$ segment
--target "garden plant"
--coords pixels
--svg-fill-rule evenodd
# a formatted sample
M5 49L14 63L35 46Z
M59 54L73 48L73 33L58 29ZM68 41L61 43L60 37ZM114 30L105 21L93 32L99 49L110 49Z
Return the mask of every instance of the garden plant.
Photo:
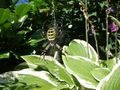
M0 90L119 90L120 88L120 0L6 0L0 0Z

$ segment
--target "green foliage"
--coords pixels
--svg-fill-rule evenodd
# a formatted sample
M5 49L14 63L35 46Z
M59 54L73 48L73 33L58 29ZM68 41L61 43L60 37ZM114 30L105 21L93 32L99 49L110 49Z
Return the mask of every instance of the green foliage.
M8 82L3 84L3 86L1 86L1 89L3 90L7 89L12 90L22 90L20 89L25 90L45 90L49 88L51 90L55 89L56 90L60 87L56 87L58 86L54 83L53 82L52 80L55 80L51 78L53 77L51 76L50 76L48 72L42 71L39 72L28 69L24 69L24 70L12 72L14 73L14 77L17 77L17 80L12 80L11 82L9 81ZM9 80L11 79L7 79Z
M1 15L0 20L0 24L3 24L9 17L10 10L8 9L6 9L0 8L0 13Z
M39 12L37 11L41 12L39 13L48 12L50 8L49 7L48 2L47 2L44 0L31 0L30 5L32 6L32 10L35 12Z
M37 18L39 14L38 14L34 14L38 12L37 11L33 9L33 6L38 9L45 9L48 6L44 5L46 4L45 2L41 0L41 2L38 3L36 2L40 0L34 0L36 1L31 1L31 3L29 4L23 4L9 8L5 9L4 8L0 8L0 43L1 41L0 47L1 51L11 51L13 52L19 56L20 55L28 54L33 53L31 52L39 46L37 44L43 40L44 40L43 35L42 35L40 30L37 29L40 28L36 23L31 23L34 22L35 18ZM41 6L46 6L46 7L38 7L39 3L40 3ZM37 31L37 35L35 34ZM37 28L35 26L36 24ZM45 12L40 12L43 13ZM33 15L36 15L36 17L35 16ZM24 51L23 49L24 47ZM15 41L17 42L14 42Z
M30 11L31 7L31 6L26 4L22 4L18 6L17 6L15 10L15 14L20 17L17 18L20 18L24 16L25 14L26 16L26 13Z
M34 67L38 68L37 70L39 70L39 68L43 68L43 69L47 70L46 69L59 80L62 81L66 82L69 86L69 87L73 87L74 85L74 83L72 77L61 64L57 61L56 61L51 57L46 57L45 60L43 60L44 58L37 56L33 55L35 56L30 56L32 55L28 56L24 56L22 57L28 64L31 68L36 68Z
M112 69L114 65L115 67L115 60L116 60L115 58L111 59L107 60L109 61L103 62L106 63L107 66L103 66L101 67L96 65L95 64L95 61L91 59L92 60L87 59L86 57L87 55L85 56L84 54L88 54L85 49L87 49L87 47L85 47L87 44L85 41L84 44L83 43L83 41L81 40L74 40L70 42L69 46L65 46L63 50L64 50L64 52L65 56L63 56L63 60L65 65L68 72L74 75L81 84L82 85L85 87L95 89L99 82L96 81L100 81L105 78L105 76L109 75L110 71L110 69ZM94 55L93 51L94 52L95 52L94 49L90 49L91 51L90 50L90 55ZM94 67L94 66L95 65L97 67ZM91 46L88 47L91 48ZM96 53L95 54L97 57ZM94 63L94 65L93 65L92 64ZM82 45L80 44L82 44L84 45ZM82 54L81 52L82 50ZM108 68L105 68L106 67Z
M35 25L33 25L30 20L33 20L31 16L35 14L33 13L36 11L33 11L32 6L31 4L20 4L22 5L15 6L11 6L11 8L3 9L5 8L0 8L0 52L0 59L5 60L3 61L7 60L6 63L7 63L9 67L9 63L11 68L12 67L15 67L18 63L22 62L20 58L21 55L31 54L36 48L38 48L39 43L45 39L45 36L44 39L41 33L40 35L41 31L40 31L31 27ZM9 53L9 56L6 58L4 55L4 53ZM11 58L13 61L11 65L10 62ZM2 62L0 62L1 67L2 66ZM5 69L4 73L6 71ZM4 68L4 63L3 66ZM37 32L39 31L39 33ZM1 70L0 72L2 72Z
M4 53L0 54L0 59L7 58L9 58L9 53Z
M97 90L118 90L120 87L120 74L119 76L120 72L120 66L118 63L113 69L109 75L107 76L102 80L100 82L97 88Z
M116 64L116 57L111 59L110 59L107 61L105 61L106 64L109 69L112 70L113 68Z
M24 37L26 37L26 33L30 31L28 30L24 30L21 28L27 17L27 14L26 13L31 9L27 9L25 10L20 14L16 14L20 12L17 11L19 11L17 7L15 10L16 12L14 13L12 12L8 9L0 9L1 16L0 19L0 27L1 31L0 33L0 37L1 45L0 43L1 49L1 50L5 51L9 51L7 52L11 51L15 52L14 49L16 49L21 46L22 46L22 44L26 42L27 38ZM20 5L19 7L22 7L23 10L23 7L24 6L24 8L29 7L28 5ZM22 29L23 30L18 30L18 29ZM20 11L22 11L21 9ZM17 42L14 42L15 41Z
M109 74L110 70L106 68L95 68L95 69L91 71L91 73L96 80L101 81L105 76Z
M55 89L57 89L57 86L52 84L53 83L48 82L48 80L44 80L43 78L38 78L38 75L37 77L32 75L19 75L19 81L22 82L27 83L27 85L33 85L33 88L29 88L29 90L45 90L49 88L50 90ZM41 72L39 75L42 74ZM34 73L33 71L32 73Z
M79 56L86 57L87 59L87 57L91 60L95 62L96 61L98 60L98 56L96 52L90 44L88 44L88 49L87 47L87 43L85 41L79 40L76 39L76 40L71 41L68 47L66 46L63 47L64 54L66 54L74 56Z
M16 53L23 54L21 55L33 53L31 52L34 50L35 50L37 54L41 53L44 47L43 43L47 42L46 41L46 29L47 31L49 24L50 26L53 20L50 19L54 18L52 16L52 11L53 7L51 2L53 1L51 0L30 0L30 3L28 4L24 4L16 6L15 5L11 6L13 5L8 6L11 8L5 9L1 8L0 13L1 14L0 19L0 23L2 24L0 27L1 36L4 36L1 40L2 43L6 43L1 45L1 48L6 48L4 49L8 51L11 50ZM85 28L84 22L84 18L83 14L80 10L79 0L72 0L68 1L64 0L65 1L58 0L57 2L56 0L54 1L55 5L55 10L56 20L59 22L60 19L63 24L62 29L61 31L65 34L61 41L60 39L59 41L61 46L62 46L69 43L71 39L78 38L85 39L85 32L84 28ZM94 21L93 22L94 27L95 26L98 39L99 43L98 43L101 48L102 46L105 50L105 42L100 43L106 38L103 35L103 30L105 27L105 23L104 25L105 19L104 14L103 14L105 10L106 4L105 0L96 2L95 0L91 0L93 1L88 1L88 12L90 20ZM105 54L105 51L100 49L100 58L104 58L103 54ZM114 7L118 4L115 3L111 3L113 2L112 0L110 4L113 8ZM94 48L96 47L92 44L95 44L94 40L89 40L90 42L93 46ZM24 53L19 49L25 47ZM37 33L37 40L35 37L34 39L35 33ZM10 48L11 49L7 48L9 43ZM69 29L69 25L72 25L71 29L70 27ZM14 0L13 4L15 4L16 1ZM17 41L13 43L10 43L14 41ZM86 2L83 0L83 4L84 3ZM114 13L114 16L117 14L115 13ZM21 33L18 35L19 31ZM113 14L109 14L112 16ZM114 18L118 19L117 18L117 17ZM119 12L118 15L119 17ZM39 51L38 49L39 47Z
M80 83L81 84L87 88L90 88L95 89L98 83L93 77L91 73L90 74L91 70L92 70L98 67L95 63L91 62L89 59L82 57L78 56L80 57L74 56L69 56L65 55L67 56L63 56L63 60L66 67L67 71L75 76Z
M13 4L8 0L7 2L4 0L0 0L0 59L0 73L2 69L10 68L10 70L16 69L19 71L12 72L16 75L12 77L16 78L11 82L5 82L0 84L0 89L3 90L45 90L49 88L49 90L75 90L89 88L89 89L108 90L114 90L112 89L119 90L119 65L116 66L116 62L120 59L120 40L119 34L120 30L118 28L118 32L115 33L109 32L109 50L112 55L108 61L104 61L106 58L107 53L106 52L106 14L107 8L113 8L113 11L109 12L109 22L111 21L115 23L120 28L120 10L119 1L110 0L109 7L107 7L108 2L107 4L106 0L87 0L87 4L88 19L92 22L92 26L89 21L88 29L88 33L89 43L84 41L86 39L85 36L86 31L85 30L85 22L84 13L80 10L81 6L79 4L81 0L54 0L55 8L54 7L55 13L55 18L57 22L59 30L61 31L57 31L63 34L59 36L63 39L59 39L57 43L63 46L63 55L62 59L63 63L60 63L52 57L45 56L31 55L32 54L41 54L46 46L44 44L48 42L46 37L46 33L48 29L53 23L53 12L52 14L53 9L52 0L30 0L29 4L23 4L16 6L17 0L14 0ZM94 38L94 34L98 42L99 58L95 50L96 48ZM18 65L18 67L11 69L11 66L15 66L23 61L24 59L25 63ZM27 70L20 70L25 68L32 68ZM94 27L93 32L91 30L93 25ZM85 5L86 0L82 0ZM74 38L79 38L83 40L74 39ZM46 54L50 55L49 50ZM98 65L98 61L100 61L100 65ZM63 23L60 26L58 23ZM66 45L70 42L69 46ZM113 69L114 65L116 68ZM101 58L101 60L98 59Z
M50 90L56 89L58 90L62 90L66 89L71 90L74 88L75 88L75 90L78 88L81 89L85 87L85 88L92 89L96 89L100 90L98 88L103 86L99 86L105 84L101 84L103 81L104 80L111 75L111 73L114 75L112 76L116 75L117 72L113 73L115 71L113 68L112 72L108 69L110 66L110 70L113 66L112 67L111 63L104 63L108 64L108 68L102 67L96 64L95 61L88 58L87 58L80 53L79 55L77 52L75 56L74 50L70 47L76 46L76 45L78 46L80 50L88 47L84 47L86 43L82 40L78 40L76 39L70 42L71 43L74 45L64 46L68 48L66 49L64 49L64 53L62 57L63 63L63 65L61 64L56 60L53 57L49 56L28 55L22 56L29 68L17 71L13 71L12 73L14 77L19 81L17 82L16 82L9 87L7 88L12 88L13 86L21 88L26 88L29 90L44 90L49 87ZM91 56L94 51L95 53L94 49L90 49L90 54ZM70 49L71 48L71 52L67 53L66 51ZM86 50L83 50L82 53L86 54ZM0 87L5 89L4 85ZM20 85L18 84L22 82L24 84L20 84ZM84 45L81 45L81 43L84 43ZM89 48L92 48L89 44ZM11 85L11 83L8 83L8 85ZM26 85L26 87L23 86ZM77 43L72 43L75 42ZM74 52L74 55L71 54L73 54ZM6 82L5 85L7 84ZM117 80L116 78L115 80Z

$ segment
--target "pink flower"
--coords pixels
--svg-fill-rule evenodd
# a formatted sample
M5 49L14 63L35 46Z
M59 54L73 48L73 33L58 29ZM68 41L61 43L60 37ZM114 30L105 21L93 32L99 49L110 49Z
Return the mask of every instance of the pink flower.
M118 26L113 22L112 22L108 25L108 29L111 31L109 32L117 32L118 30Z

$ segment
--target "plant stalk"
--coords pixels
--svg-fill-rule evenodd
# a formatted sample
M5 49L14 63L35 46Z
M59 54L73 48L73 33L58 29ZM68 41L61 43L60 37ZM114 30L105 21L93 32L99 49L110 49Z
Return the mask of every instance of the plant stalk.
M109 36L108 27L108 13L106 9L106 51L107 61L109 59L108 52L109 52L108 43ZM107 10L108 8L109 0L107 0Z
M117 46L117 40L118 40L117 36L117 32L115 32L115 51L116 63L118 63L118 59ZM119 2L118 0L117 8L117 12L116 16L118 19L118 10Z
M85 20L85 30L86 32L85 37L86 35L87 48L88 53L87 56L89 59L89 52L88 41L89 43L88 38L88 17L89 19L87 9L88 9L87 4L87 0L85 0L85 10L86 8L85 12L86 16L84 14Z

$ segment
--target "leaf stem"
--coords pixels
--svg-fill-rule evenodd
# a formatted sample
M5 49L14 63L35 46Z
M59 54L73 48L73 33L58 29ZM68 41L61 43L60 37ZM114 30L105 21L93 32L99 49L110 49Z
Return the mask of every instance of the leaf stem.
M117 46L117 39L118 41L117 34L117 30L115 33L115 51L116 63L118 63L118 59ZM117 8L117 12L116 16L118 19L118 10L119 2L118 0Z
M108 56L108 50L109 52L108 43L109 36L108 27L108 13L106 9L106 48L107 60L109 59ZM108 8L109 0L107 0L107 10Z
M85 29L86 33L85 33L87 45L87 49L88 53L87 56L89 59L89 52L88 41L89 43L88 38L88 17L89 19L87 9L88 9L87 4L87 0L85 0L85 10L86 8L84 16L85 18Z

